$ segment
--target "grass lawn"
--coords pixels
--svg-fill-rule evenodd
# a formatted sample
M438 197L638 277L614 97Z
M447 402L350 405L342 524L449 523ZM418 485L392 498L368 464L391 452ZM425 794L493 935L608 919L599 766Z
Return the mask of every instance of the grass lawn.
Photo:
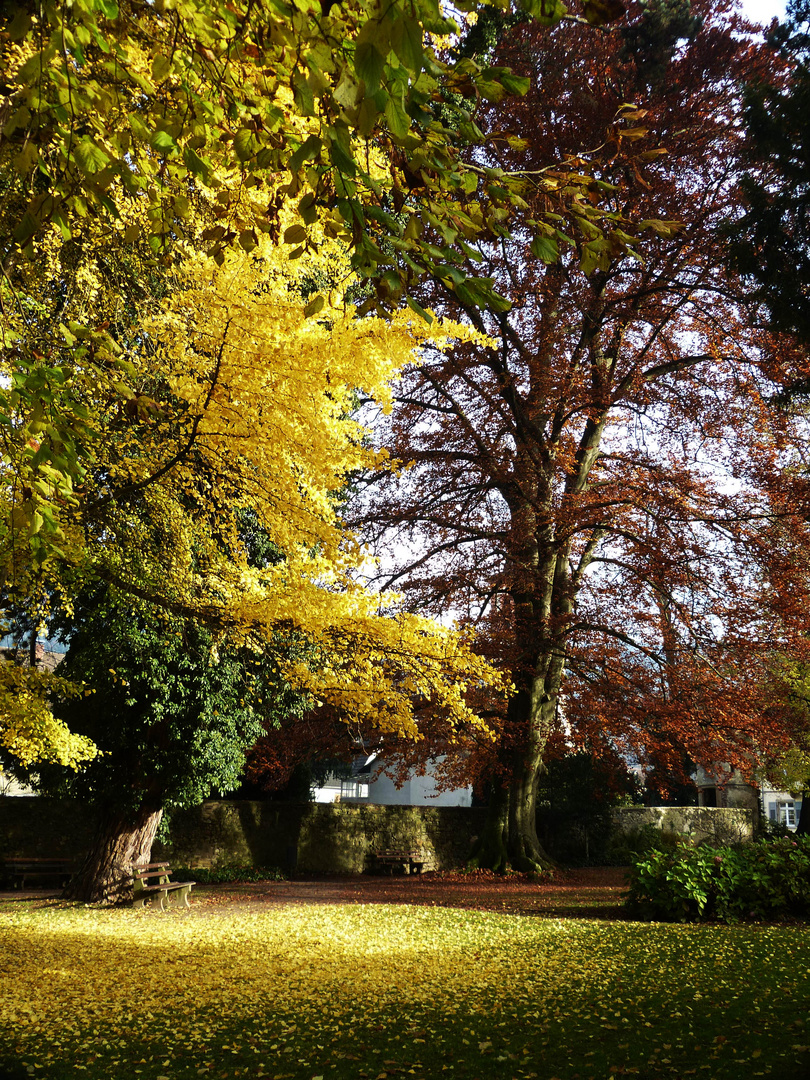
M300 1080L370 1077L529 1078L568 1080L630 1075L646 1080L772 1076L784 1080L810 1078L810 929L806 926L676 926L387 904L199 905L188 911L101 910L39 900L0 903L0 1076L145 1080L240 1077Z

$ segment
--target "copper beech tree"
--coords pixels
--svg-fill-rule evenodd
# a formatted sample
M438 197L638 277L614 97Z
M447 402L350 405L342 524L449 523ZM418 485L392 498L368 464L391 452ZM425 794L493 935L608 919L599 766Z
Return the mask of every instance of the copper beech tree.
M547 863L535 830L535 790L551 733L562 727L574 741L604 741L663 769L691 758L750 767L790 734L782 713L771 708L765 673L775 646L801 651L801 576L799 565L787 590L770 529L774 520L799 563L808 551L802 499L784 473L801 444L800 420L772 409L769 399L807 361L751 321L741 283L729 272L719 228L736 211L741 82L760 76L772 59L730 4L695 0L690 13L665 4L631 5L626 23L596 36L574 26L513 25L496 47L495 58L533 81L528 95L492 114L489 121L522 137L527 170L578 152L594 198L650 228L634 255L617 234L612 252L588 250L589 220L576 209L554 229L530 236L547 207L542 190L527 196L527 231L479 247L480 268L513 304L509 313L482 313L445 289L421 297L424 305L460 317L492 337L492 344L461 343L445 354L427 349L398 385L393 415L378 425L380 443L412 467L401 477L371 476L356 500L356 517L384 560L379 578L404 591L412 608L465 617L483 631L483 648L508 671L516 689L505 707L476 706L500 732L494 745L469 736L446 759L449 778L493 778L488 825L475 856L480 866L535 869ZM646 115L628 132L615 125L627 103L642 104ZM423 756L451 746L438 718ZM494 163L508 170L514 151L503 142ZM568 246L561 234L579 236L577 247Z

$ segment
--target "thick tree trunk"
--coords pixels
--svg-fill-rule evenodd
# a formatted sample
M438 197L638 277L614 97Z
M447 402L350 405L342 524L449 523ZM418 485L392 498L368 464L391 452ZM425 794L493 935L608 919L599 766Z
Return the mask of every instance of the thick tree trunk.
M543 767L539 759L530 767L525 769L511 781L509 790L510 800L509 828L507 842L509 863L513 869L525 872L548 872L553 869L554 863L545 852L539 840L536 829L536 794L539 776Z
M523 872L548 873L554 869L554 862L545 852L536 832L536 789L539 772L524 771L519 777L514 777L507 786L496 786L492 795L484 828L476 843L468 865L474 867L490 869L496 872L506 872L509 868Z
M504 872L510 868L523 872L549 873L555 865L541 845L536 830L536 800L538 783L543 767L543 757L557 701L540 694L541 684L537 680L532 690L518 692L510 702L508 721L514 723L521 722L529 728L524 749L512 753L503 770L510 778L508 785L501 786L496 783L491 799L486 823L472 853L469 865Z
M116 814L102 817L92 844L79 870L70 881L64 893L65 898L91 903L114 904L122 903L132 898L132 881L130 868L133 863L145 863L150 861L153 841L162 816L162 809L146 806L130 816Z
M486 820L481 834L475 843L467 866L475 868L485 868L501 873L507 871L509 864L508 845L510 788L496 783L491 793Z

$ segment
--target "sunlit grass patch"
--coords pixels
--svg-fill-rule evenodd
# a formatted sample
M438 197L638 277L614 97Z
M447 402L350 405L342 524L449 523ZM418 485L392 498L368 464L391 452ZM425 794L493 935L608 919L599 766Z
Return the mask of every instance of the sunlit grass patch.
M0 1057L41 1077L135 1078L262 1077L295 1080L413 1075L470 1078L519 1077L568 1080L631 1075L648 1080L766 1076L803 1080L810 1074L809 1036L802 1004L810 1000L810 934L806 927L669 926L544 919L447 909L381 905L273 907L256 911L217 909L211 914L113 911L15 904L0 910L4 977L0 994Z

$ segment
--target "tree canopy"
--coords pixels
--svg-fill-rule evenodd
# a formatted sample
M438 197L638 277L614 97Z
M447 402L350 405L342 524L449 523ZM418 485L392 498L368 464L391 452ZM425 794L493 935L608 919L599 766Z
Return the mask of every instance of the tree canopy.
M512 303L509 313L480 313L448 291L433 293L434 307L464 318L497 341L497 348L466 342L444 353L429 351L402 379L390 423L380 422L382 445L414 466L396 487L389 476L371 477L356 517L398 564L384 579L402 589L415 609L464 613L484 634L483 649L507 669L518 691L501 708L496 741L470 739L468 756L456 767L495 777L492 817L480 857L488 865L530 868L544 862L533 827L537 785L550 735L561 726L572 740L618 747L667 768L685 757L750 764L765 747L787 739L753 672L764 673L775 639L801 650L803 581L774 551L769 523L777 517L795 571L809 540L801 507L787 495L785 467L802 444L803 421L771 408L771 395L795 374L795 352L760 328L747 303L745 283L729 271L721 228L737 200L739 172L728 166L740 152L740 83L767 70L773 56L745 38L746 25L724 8L695 2L702 27L670 50L666 78L653 80L626 27L595 37L572 25L512 27L497 48L498 61L537 76L528 94L493 111L491 123L506 124L527 143L525 159L536 164L588 146L592 183L631 218L657 223L639 244L583 258L573 252L543 261L543 251L528 233L487 249L484 268ZM611 125L618 109L646 87L645 114L631 157ZM793 588L795 603L778 614L773 604L778 580Z
M481 168L460 152L485 138L473 119L478 105L527 88L504 67L443 59L438 45L460 27L443 14L437 0L382 5L375 0L349 5L197 1L180 4L81 0L69 5L47 0L18 6L3 32L4 84L0 219L3 305L8 386L0 387L0 413L18 436L28 423L52 427L52 439L39 440L36 450L20 437L14 471L28 496L15 498L16 529L30 534L33 561L45 560L53 543L49 520L64 518L74 502L93 434L81 410L82 383L89 380L115 406L132 386L102 317L88 309L66 340L58 324L30 323L26 264L39 267L55 246L67 251L145 248L154 266L170 263L183 253L175 245L183 235L220 263L231 246L251 253L264 235L285 242L291 261L331 238L347 244L354 273L373 283L363 306L383 312L406 297L414 305L411 284L423 275L439 275L483 303L502 307L487 279L457 269L479 237L503 234L526 181L519 171ZM573 198L581 181L563 161L533 179L553 200ZM585 16L596 22L621 10L617 4L584 0ZM543 3L526 9L551 22L564 14L561 5ZM28 470L58 497L47 501L25 476ZM327 298L318 293L309 300L308 315L316 314ZM74 270L63 262L61 288L70 289ZM74 368L72 350L81 331L81 363ZM593 228L602 236L599 213L593 209Z
M388 617L386 599L366 591L353 577L363 552L341 527L336 500L349 475L358 469L382 465L381 455L367 444L364 427L350 415L355 392L372 393L385 403L389 380L420 341L469 330L432 327L412 315L360 320L336 295L318 320L307 318L301 292L288 274L285 253L265 238L253 252L228 251L219 266L210 256L190 254L163 283L164 300L139 304L136 320L130 324L125 297L95 276L68 298L40 295L42 309L61 303L66 340L79 330L70 315L90 297L95 311L109 317L108 348L127 368L130 384L116 410L92 383L73 382L73 392L95 436L87 453L77 515L58 532L60 559L22 570L17 600L39 601L44 621L51 596L68 605L79 584L97 578L162 610L240 636L260 653L271 636L284 629L305 633L313 648L313 665L291 661L287 674L305 690L384 727L412 732L410 695L438 695L452 712L469 719L458 679L487 678L484 667L453 632L414 616ZM255 564L242 525L249 513L273 545L278 557ZM73 745L67 737L62 747L43 749L63 758ZM53 438L45 420L31 441ZM324 267L320 256L314 267L301 260L301 274ZM0 673L13 681L20 676L8 665ZM6 745L15 736L6 719ZM81 363L79 337L73 345Z
M766 39L781 63L768 72L750 80L746 86L747 170L742 183L740 212L734 214L729 226L732 242L732 256L736 266L754 286L771 327L796 334L807 344L810 338L810 176L807 115L810 104L810 7L805 0L794 0L788 6L787 19L770 30ZM796 388L806 387L798 373Z
M461 28L434 0L381 5L375 0L350 5L82 0L70 5L48 0L17 5L4 25L0 219L3 323L0 417L4 435L0 553L4 602L43 624L53 595L67 601L93 576L180 615L260 636L269 627L306 620L314 644L326 652L319 673L296 671L306 689L398 730L411 730L409 695L442 691L446 708L466 717L458 677L482 678L484 670L452 633L405 615L392 622L350 576L359 551L343 537L334 512L334 495L352 471L373 461L348 416L348 392L385 394L384 383L423 341L432 318L414 297L414 283L432 275L473 302L504 308L489 279L460 268L484 238L505 235L526 183L545 192L548 212L579 197L585 179L568 161L546 162L530 181L517 169L478 164L465 150L506 134L485 133L476 125L476 111L529 85L504 67L449 54L444 47ZM36 708L6 709L6 746L75 763L93 750L58 727L41 703L46 676L33 670L24 676ZM246 571L233 520L249 500L284 557L282 565ZM622 218L580 201L578 215L590 221L590 259ZM622 13L619 3L583 0L580 17L595 24ZM550 24L567 14L562 5L542 2L522 9ZM415 318L356 320L355 313L385 315L405 299ZM0 669L7 702L20 686L20 670ZM348 272L360 283L356 310L345 301ZM344 264L327 268L340 244Z

